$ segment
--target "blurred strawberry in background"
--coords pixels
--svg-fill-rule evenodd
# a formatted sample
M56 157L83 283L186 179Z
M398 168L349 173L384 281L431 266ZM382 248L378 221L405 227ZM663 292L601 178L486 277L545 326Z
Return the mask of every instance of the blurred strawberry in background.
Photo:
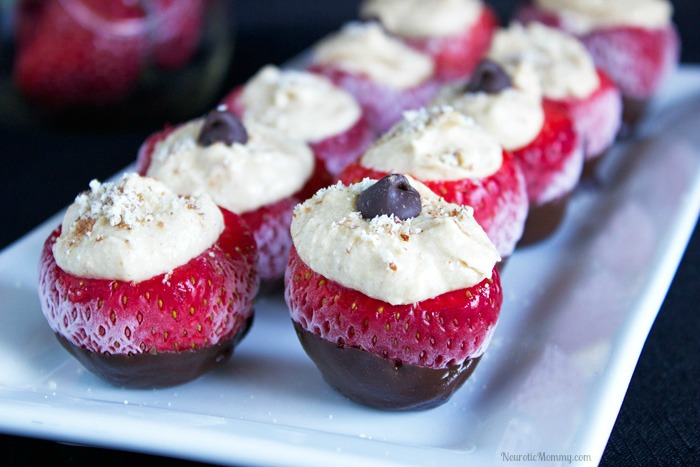
M190 88L198 84L211 87L222 81L229 62L222 52L231 53L225 1L205 0L19 0L14 5L12 16L13 52L9 74L19 98L39 112L57 117L55 113L73 109L101 109L121 104L130 99L138 106L129 108L137 110L151 99L154 106L161 106L161 114L169 111L172 117L180 117L166 106L166 100L200 99L200 108L209 104L203 98L216 92L204 93L201 89L182 96L185 80ZM218 69L212 68L212 55L217 50Z
M143 9L139 4L125 0L94 0L87 2L76 0L21 1L18 18L17 54L14 70L14 80L19 90L29 99L50 107L74 104L107 103L121 100L131 92L143 68L148 51L148 29Z

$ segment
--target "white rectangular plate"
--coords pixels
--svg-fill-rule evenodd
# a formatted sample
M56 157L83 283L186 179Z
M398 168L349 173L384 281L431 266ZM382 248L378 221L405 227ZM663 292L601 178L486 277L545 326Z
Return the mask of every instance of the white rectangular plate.
M636 139L617 144L600 167L600 184L578 189L561 230L542 244L515 252L502 275L505 301L495 338L471 379L446 405L424 412L394 413L369 409L348 401L327 386L298 343L281 295L258 299L255 324L227 365L193 382L175 388L158 390L125 390L111 387L86 371L60 347L42 316L36 290L36 267L42 243L60 219L60 213L0 253L0 432L226 464L313 465L492 464L517 455L584 456L599 462L645 340L681 258L700 210L700 68L683 67L664 88Z

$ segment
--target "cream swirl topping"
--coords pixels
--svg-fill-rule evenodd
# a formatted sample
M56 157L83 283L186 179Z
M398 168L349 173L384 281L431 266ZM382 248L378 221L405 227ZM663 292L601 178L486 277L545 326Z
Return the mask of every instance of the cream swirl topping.
M408 174L421 180L452 180L485 178L493 174L501 167L503 159L502 147L495 137L476 124L474 120L448 106L437 106L432 108L405 112L403 119L371 146L361 158L361 164L366 167L386 172L394 172Z
M61 234L53 245L53 252L57 265L67 272L79 277L106 279L140 282L171 270L186 263L203 252L215 243L224 229L223 214L207 194L180 197L164 184L156 180L131 173L124 175L114 182L103 183L93 180L90 184L90 190L78 195L64 216Z
M365 75L370 79L386 86L401 90L415 87L429 79L434 72L434 63L430 57L407 46L397 39L388 35L378 24L353 22L346 25L338 32L320 41L315 48L313 60L317 63L334 66L351 73Z
M349 288L394 305L415 303L452 291L470 287L491 276L493 268L500 258L494 246L474 218L472 208L449 203L412 178L406 177L421 195L422 211L417 217L402 221L392 216L384 215L365 220L358 211L356 205L358 196L376 181L368 179L353 185L345 186L339 183L323 190L295 208L291 229L294 245L302 261L318 273Z
M348 92L334 85L325 77L307 72L294 70L282 70L272 65L266 65L246 83L240 98L245 108L246 115L296 138L306 141L315 142L344 132L357 122L361 114L360 106Z
M664 28L670 24L673 13L673 7L669 1L665 0L536 0L535 3L542 9L556 13L562 22L562 26L567 30L582 35L597 29L619 26L629 26L653 29Z
M244 123L248 133L248 140L246 144L235 143L230 146L220 142L207 146L200 145L197 141L203 122L200 118L182 125L156 145L147 175L162 181L181 194L207 192L218 205L238 214L249 212L297 193L311 176L314 166L313 154L306 144L246 117Z
M364 18L378 18L387 30L402 37L411 38L446 37L460 34L477 21L484 5L478 0L368 0L362 5L360 14Z
M535 23L524 26L514 22L508 28L497 31L487 56L499 63L511 74L521 62L527 62L537 73L542 91L545 96L552 99L586 98L599 87L599 79L592 58L581 42L560 30Z
M511 150L520 149L534 140L541 132L544 121L544 115L537 77L531 68L521 64L511 77L513 86L497 93L478 92L474 93L452 93L442 97L442 101L447 102L456 110L465 114L474 119L476 123L494 135L504 149Z

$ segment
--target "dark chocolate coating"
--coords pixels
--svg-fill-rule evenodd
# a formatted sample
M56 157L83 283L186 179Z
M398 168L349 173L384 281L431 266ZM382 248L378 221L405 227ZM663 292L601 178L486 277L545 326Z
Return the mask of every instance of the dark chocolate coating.
M389 410L422 410L436 407L448 401L455 391L460 388L476 367L481 357L468 360L460 365L452 365L445 369L435 369L397 362L373 354L357 348L341 347L306 330L293 320L294 327L301 345L320 370L325 381L339 392L355 402L375 408Z
M362 192L357 201L357 208L363 218L368 219L383 215L394 215L397 219L405 220L418 216L422 210L420 195L416 189L411 186L407 178L400 174L389 174L384 177Z
M231 338L211 346L194 350L133 354L108 354L89 351L75 345L59 334L55 334L60 344L89 371L115 386L132 389L148 389L170 387L186 383L225 363L230 359L234 348L247 333L251 326L253 317L251 316L237 334Z
M500 64L489 59L484 59L478 64L471 77L464 89L464 93L469 93L484 92L490 94L494 94L502 91L508 88L512 87L512 81L510 77Z
M221 142L229 146L235 143L246 144L248 137L247 131L238 117L226 110L215 109L206 114L197 142L203 146L208 146L217 142Z
M530 205L522 237L518 242L517 247L522 247L534 244L544 240L551 235L557 230L564 219L570 196L570 192L549 202L538 205Z
M623 108L622 123L620 131L618 135L619 139L627 139L633 136L636 128L646 114L649 103L649 99L640 99L623 96Z
M606 150L601 154L595 157L591 158L585 160L582 171L580 179L579 186L595 184L598 182L598 175L597 177L598 168L602 160L608 151Z

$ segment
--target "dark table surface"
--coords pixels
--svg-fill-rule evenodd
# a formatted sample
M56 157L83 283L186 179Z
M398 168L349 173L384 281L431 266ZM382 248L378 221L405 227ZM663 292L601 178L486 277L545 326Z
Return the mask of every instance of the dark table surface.
M602 465L700 465L699 449L700 417L700 288L700 231L696 228L644 347L602 459ZM56 212L67 206L92 178L104 179L118 172L134 160L136 150L145 137L159 127L147 125L135 128L81 130L49 127L16 127L5 125L0 128L0 197L4 202L0 203L0 248L4 248ZM241 0L233 3L238 20L235 57L226 88L242 82L266 63L282 63L355 15L358 2L353 0L329 2L318 0L283 2L271 0ZM83 446L76 446L0 433L0 465L50 464L60 466L84 465L107 461L128 463L143 462L150 465L197 464L189 461ZM677 20L684 45L683 60L687 63L699 62L698 31L691 22L697 17L698 3L692 0L675 2ZM504 19L516 2L494 2L497 9Z

